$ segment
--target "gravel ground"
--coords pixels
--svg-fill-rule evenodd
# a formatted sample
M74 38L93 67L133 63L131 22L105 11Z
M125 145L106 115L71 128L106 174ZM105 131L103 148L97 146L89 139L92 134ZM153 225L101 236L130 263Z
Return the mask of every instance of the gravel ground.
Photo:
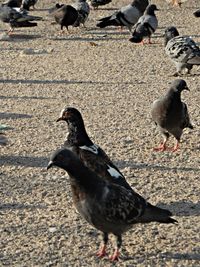
M64 172L55 168L47 172L46 168L50 153L63 144L66 134L66 123L56 123L60 110L66 106L74 106L82 112L88 133L94 141L102 147L119 167L133 188L152 203L171 210L178 221L178 225L161 225L154 223L147 225L137 225L124 235L122 251L118 266L191 266L200 267L200 229L199 222L200 212L199 191L200 159L199 102L200 98L199 79L200 68L196 66L192 71L193 75L185 77L191 92L183 92L182 97L188 105L194 130L185 130L182 138L181 149L175 153L169 152L158 153L151 149L159 143L161 137L157 132L149 114L151 103L168 89L175 67L164 54L162 33L169 24L177 26L181 34L191 35L196 41L200 41L199 31L200 23L192 14L199 7L200 1L189 0L180 8L173 8L162 0L153 1L162 10L158 13L159 27L153 38L154 45L139 46L128 42L129 34L127 30L121 32L113 28L99 29L95 27L96 19L111 13L117 8L130 2L124 0L114 1L110 4L91 13L86 29L72 29L70 35L58 36L59 25L51 24L50 18L38 23L38 27L30 29L17 29L7 41L0 41L0 97L1 101L0 122L14 128L6 132L10 145L1 148L0 167L0 178L1 182L0 221L1 240L0 245L0 266L112 266L108 259L99 260L95 255L101 240L100 233L87 224L76 212L73 207L68 179ZM48 0L38 2L36 14L47 18L47 8L53 4ZM108 248L110 253L114 247L112 238ZM7 26L1 23L1 35Z

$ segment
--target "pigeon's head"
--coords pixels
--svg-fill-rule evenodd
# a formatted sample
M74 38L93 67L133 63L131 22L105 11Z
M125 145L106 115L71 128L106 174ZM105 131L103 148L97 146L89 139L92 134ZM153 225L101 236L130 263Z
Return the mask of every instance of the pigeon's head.
M176 92L180 93L184 90L188 90L189 92L189 89L186 82L184 81L186 80L181 79L177 79L173 81L171 85L171 88Z
M69 167L72 163L76 157L73 152L68 149L62 148L57 150L51 155L50 160L47 167L47 170L54 166L56 166L63 169L67 171Z
M176 27L172 26L169 26L171 27L167 27L165 30L164 35L164 45L166 46L168 42L168 41L177 36L179 36L179 33Z
M63 4L56 3L55 7L58 9L62 7L63 6L65 5Z
M68 108L65 108L61 111L60 116L57 120L57 122L62 120L67 122L68 123L75 123L82 122L83 120L80 112L75 108L71 107L66 107Z
M148 5L146 9L145 13L149 15L155 15L154 11L155 13L155 11L159 11L159 10L155 4L150 4L152 5Z

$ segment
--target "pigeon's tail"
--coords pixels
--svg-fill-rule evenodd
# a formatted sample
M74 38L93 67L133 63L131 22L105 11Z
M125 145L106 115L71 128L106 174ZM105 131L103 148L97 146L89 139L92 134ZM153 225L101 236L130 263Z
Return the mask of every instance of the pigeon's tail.
M195 56L187 61L188 64L196 65L200 65L200 52L197 53L199 54Z
M112 17L105 17L107 18L103 18L99 20L100 22L96 24L97 27L104 28L108 26L118 26L117 22L113 19L109 19Z
M142 42L143 38L143 36L139 33L135 32L129 40L129 41L134 43L138 43Z
M200 9L198 10L193 13L195 17L200 17Z
M37 26L37 23L36 22L22 21L21 22L13 23L12 22L12 26L16 28L21 27L33 27Z
M144 214L140 217L141 222L151 222L153 221L163 223L177 223L177 221L175 219L171 218L172 214L171 212L165 209L164 209L151 205L149 202L148 205L146 209L145 210Z

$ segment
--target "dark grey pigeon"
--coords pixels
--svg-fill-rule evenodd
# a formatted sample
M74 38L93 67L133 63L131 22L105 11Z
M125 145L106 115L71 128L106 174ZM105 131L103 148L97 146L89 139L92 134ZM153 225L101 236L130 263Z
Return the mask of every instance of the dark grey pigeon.
M174 76L177 76L182 75L182 71L185 69L187 70L187 74L190 74L190 72L193 67L193 65L200 65L200 49L191 37L187 36L179 36L179 34L176 28L172 26L165 29L165 51L168 57L175 63L176 69L177 70L174 74Z
M151 41L151 35L154 33L158 26L158 22L157 18L155 14L155 11L160 10L155 6L157 5L151 4L153 5L149 5L146 9L143 16L140 17L137 23L134 27L134 30L132 36L129 40L132 42L137 43L143 42L144 38L148 38L148 42L150 45Z
M70 5L62 5L56 4L56 10L52 12L51 13L51 14L55 19L56 22L61 25L61 30L63 33L63 27L66 27L68 32L68 27L73 25L77 19L78 17L78 12L75 8Z
M78 27L82 24L84 27L85 25L85 23L88 17L90 12L90 8L89 5L86 0L76 0L76 2L72 5L78 12L78 17L74 24L73 25L74 27Z
M22 4L22 0L9 0L5 2L1 5L3 6L7 6L12 8L15 7L21 7Z
M42 20L42 17L34 16L29 15L27 11L19 8L11 8L7 6L1 6L0 9L0 20L5 23L9 23L11 28L10 28L9 32L12 32L14 28L23 27L32 27L37 26L37 23L31 21L35 21Z
M35 9L35 4L39 1L37 0L23 0L22 3L22 5L23 9L28 10L30 10L30 7L34 7L32 8Z
M97 23L97 27L103 28L109 26L125 26L129 29L130 33L133 26L134 25L135 25L138 20L143 14L145 10L149 3L149 1L147 0L135 0L130 4L128 5L123 7L112 15L107 17L105 17L99 20L101 22Z
M62 110L57 122L62 121L66 121L68 129L68 134L65 141L64 146L72 150L82 161L88 168L96 173L100 176L105 178L108 181L118 184L127 188L127 189L131 189L130 185L127 182L124 176L114 164L104 150L99 146L93 143L89 137L86 131L83 119L81 113L75 108L71 107L67 107Z
M193 13L195 17L200 17L200 9L199 9Z
M132 190L131 191L121 186L108 182L104 178L89 170L77 156L70 150L64 148L58 150L52 154L47 169L51 168L53 165L63 169L68 173L72 190L74 204L77 210L86 221L94 227L103 233L103 245L100 249L97 255L100 257L106 256L106 246L108 242L108 235L111 233L115 235L117 239L117 244L114 253L110 258L113 262L119 259L119 251L122 244L122 234L134 226L134 224L141 223L159 222L160 223L173 223L178 222L169 216L173 216L170 211L154 206L149 203L141 196Z
M184 102L181 101L181 92L184 90L189 90L189 89L185 81L181 79L175 79L172 83L170 88L166 94L162 97L155 101L153 103L151 111L152 118L161 134L164 136L164 140L158 148L154 149L158 151L163 151L167 149L166 144L168 139L171 134L176 138L176 143L173 149L174 152L179 148L179 144L182 133L184 128L188 128L193 129L189 116L187 106Z
M98 9L99 6L102 6L110 3L111 2L113 1L111 0L91 0L89 1L92 8L93 7L94 9Z

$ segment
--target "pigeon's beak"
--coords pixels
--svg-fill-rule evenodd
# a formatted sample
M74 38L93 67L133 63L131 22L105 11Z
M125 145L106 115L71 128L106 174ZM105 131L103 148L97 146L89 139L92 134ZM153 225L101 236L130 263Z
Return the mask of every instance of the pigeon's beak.
M62 120L64 120L64 118L62 117L60 117L55 121L58 122Z
M186 86L184 89L188 91L190 91L190 89Z
M52 166L53 168L54 163L55 162L51 161L48 163L47 170L51 168Z
M154 10L159 11L161 10L157 8Z

